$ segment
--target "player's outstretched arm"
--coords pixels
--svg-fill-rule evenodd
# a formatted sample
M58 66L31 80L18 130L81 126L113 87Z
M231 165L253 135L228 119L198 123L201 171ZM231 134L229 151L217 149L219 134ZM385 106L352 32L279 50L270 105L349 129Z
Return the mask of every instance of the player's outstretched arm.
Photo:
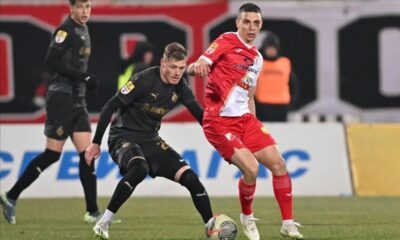
M210 71L210 66L207 62L207 61L201 58L199 58L196 62L192 63L188 66L187 71L188 75L194 76L198 76L203 77L207 76Z
M92 144L86 149L85 154L85 158L87 163L90 164L90 162L94 159L98 158L100 154L100 147L103 136L106 130L111 119L113 113L124 104L119 100L117 96L114 96L105 104L101 111L96 130L95 134L92 141Z

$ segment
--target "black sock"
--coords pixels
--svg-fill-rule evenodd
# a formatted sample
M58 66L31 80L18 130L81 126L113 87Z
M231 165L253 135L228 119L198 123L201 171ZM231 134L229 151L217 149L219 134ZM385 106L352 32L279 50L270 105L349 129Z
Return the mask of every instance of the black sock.
M107 208L112 212L116 213L126 200L130 197L133 192L135 188L140 182L144 180L148 173L148 168L146 160L135 160L135 161L124 176L119 182L115 190Z
M45 169L60 158L61 153L47 149L40 154L33 159L29 164L20 177L11 189L7 193L7 197L11 199L16 201L19 197L23 190L32 184Z
M214 216L213 215L209 198L207 193L204 187L200 181L197 175L190 169L187 169L181 176L179 180L180 183L188 189L191 195L194 204L197 210L201 215L204 222L205 223L207 223L209 219L210 219Z
M94 164L95 161L93 159L90 166L86 164L85 158L84 156L85 152L82 152L78 154L80 158L79 165L79 172L81 183L83 187L85 198L87 212L91 213L96 212L98 211L97 198L97 182Z

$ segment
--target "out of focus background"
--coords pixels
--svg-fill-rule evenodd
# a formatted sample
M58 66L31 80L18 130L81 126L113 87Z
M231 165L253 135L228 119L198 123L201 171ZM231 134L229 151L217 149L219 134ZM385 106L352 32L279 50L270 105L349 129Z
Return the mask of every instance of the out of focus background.
M290 59L297 76L299 89L296 102L291 106L287 122L264 124L279 143L293 180L295 194L311 196L390 195L400 195L400 44L400 0L378 0L324 1L320 0L272 1L253 1L262 8L264 24L261 34L256 43L260 48L268 30L279 35L282 54ZM94 129L99 112L106 101L116 93L120 74L140 42L150 43L153 55L148 64L157 65L165 45L173 41L181 42L189 50L189 62L195 61L213 40L222 33L236 30L234 23L239 6L246 1L233 0L100 0L94 1L89 27L92 43L92 53L88 72L98 76L101 83L99 91L88 95L88 105ZM13 184L32 157L42 151L45 145L45 138L43 134L45 116L44 102L49 74L43 63L52 33L56 27L68 14L67 0L1 0L0 17L0 126L1 133L0 150L0 181L1 191L5 191ZM224 163L219 155L204 138L201 128L182 106L169 114L161 130L162 137L179 152L199 175L211 194L217 196L235 196L238 174L234 168ZM25 192L23 197L83 196L79 185L78 156L69 142L59 162L50 168L45 175ZM110 160L104 139L102 157L96 162L100 196L110 196L119 177L116 165ZM138 188L137 195L186 195L183 189L169 183L156 184L146 180L142 188ZM205 80L198 78L189 78L190 83L200 102L204 102ZM268 186L257 189L259 195L272 195L270 173L262 167L259 182L268 182Z

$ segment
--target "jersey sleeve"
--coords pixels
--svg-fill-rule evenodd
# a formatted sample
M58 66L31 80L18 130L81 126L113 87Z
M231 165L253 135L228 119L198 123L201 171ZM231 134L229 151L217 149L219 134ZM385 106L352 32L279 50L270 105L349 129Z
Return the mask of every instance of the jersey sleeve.
M210 66L220 58L226 51L229 47L229 42L224 34L220 36L210 44L210 45L200 58L201 58L207 61L207 62Z
M73 36L72 31L64 27L61 27L56 30L53 35L52 38L50 45L50 48L55 48L64 52L71 44Z
M196 99L192 90L189 86L187 81L185 78L181 80L181 89L180 89L182 97L181 101L183 105L187 106L192 103L196 101Z
M133 75L127 83L118 91L117 96L119 100L126 105L127 105L132 102L143 94L146 90L145 82L146 83L148 83L145 78L142 73L138 73Z

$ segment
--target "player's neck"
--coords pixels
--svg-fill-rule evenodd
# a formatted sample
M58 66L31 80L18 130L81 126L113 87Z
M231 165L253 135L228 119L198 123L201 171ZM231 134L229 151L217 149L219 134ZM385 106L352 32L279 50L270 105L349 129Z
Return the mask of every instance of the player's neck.
M240 41L246 45L250 48L253 47L254 43L254 39L253 41L246 41L242 36L241 37L239 32L236 32L236 35Z
M87 24L83 23L82 23L78 20L72 15L70 15L70 18L76 23L81 26L85 26Z
M167 80L166 79L166 78L163 74L161 68L160 69L160 77L162 82L166 84L169 84Z

